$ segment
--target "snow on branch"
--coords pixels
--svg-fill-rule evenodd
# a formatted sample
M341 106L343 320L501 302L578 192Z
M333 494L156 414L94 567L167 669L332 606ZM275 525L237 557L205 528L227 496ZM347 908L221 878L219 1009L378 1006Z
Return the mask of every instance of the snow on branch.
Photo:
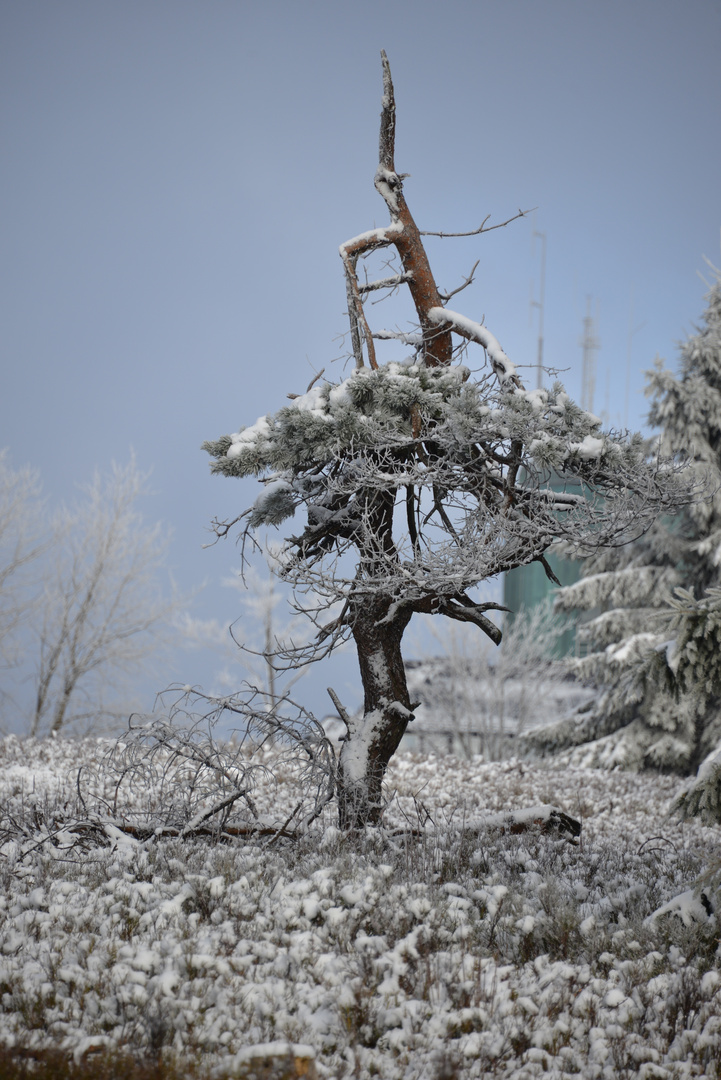
M389 277L360 285L359 290L362 294L387 288L394 289L401 285L409 281L408 275L404 274L397 274Z
M502 384L511 382L516 386L521 386L513 364L502 349L496 337L486 328L481 324L447 308L438 306L431 308L428 314L430 319L439 326L449 325L458 334L481 345L486 351L494 371Z
M399 331L393 331L384 329L373 332L373 337L379 340L397 340L405 344L418 347L422 346L423 342L423 338L421 334L415 333L406 333Z
M399 222L393 222L387 226L371 229L357 235L342 243L339 247L341 258L345 260L349 256L360 253L365 254L377 248L387 246L393 243L396 235L403 231L403 225Z
M363 306L362 291L357 278L356 266L359 255L367 253L379 247L386 246L392 243L392 236L402 230L403 225L395 221L384 229L380 228L369 230L352 238L340 245L339 252L345 268L348 303L348 312L351 325L351 335L357 368L364 366L359 327L362 331L368 354L369 364L373 370L377 368L375 349Z

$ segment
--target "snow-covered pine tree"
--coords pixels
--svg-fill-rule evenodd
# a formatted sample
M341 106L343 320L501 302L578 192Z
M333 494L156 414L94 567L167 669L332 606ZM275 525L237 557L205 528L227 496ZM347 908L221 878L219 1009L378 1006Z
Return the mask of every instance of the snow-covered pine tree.
M651 399L648 423L661 429L657 442L661 453L686 464L706 497L690 503L679 513L659 519L646 535L624 549L600 552L586 560L582 579L558 592L557 610L590 613L578 629L578 641L587 654L571 662L578 677L598 687L597 701L584 712L528 734L527 741L536 749L564 752L564 759L589 766L653 768L692 774L721 739L721 646L718 587L721 583L721 279L718 274L708 295L702 326L681 346L678 376L659 363L647 375L647 394Z
M239 432L206 444L215 471L228 476L260 475L267 484L253 506L234 522L216 524L220 536L239 523L245 531L280 522L303 509L305 528L285 543L284 573L318 630L315 642L288 660L298 664L317 659L350 635L356 646L364 692L364 712L358 719L340 710L347 725L338 780L340 826L361 826L381 820L383 775L413 714L401 651L402 637L414 613L435 614L476 625L498 644L502 634L485 613L501 605L481 602L468 593L484 579L537 559L548 569L544 553L558 539L583 552L623 543L646 530L657 515L687 501L673 466L647 461L643 441L601 432L599 420L574 404L560 386L527 392L499 342L485 326L449 309L436 285L420 233L405 200L402 177L394 165L395 105L389 65L383 52L384 90L376 187L389 209L390 225L365 232L342 244L355 371L341 382L317 381L289 404ZM371 332L363 305L368 293L407 285L416 309L420 332L396 335L417 349L405 363L378 364L374 340L393 335ZM358 282L357 260L392 245L402 263L398 273L368 284ZM459 363L454 334L483 348L492 369L476 379Z
M702 599L697 599L690 593L678 589L671 605L673 613L668 629L676 634L672 645L671 666L677 687L684 693L693 693L698 700L697 713L704 721L705 748L713 747L702 762L695 777L682 788L672 809L682 818L698 816L708 823L721 821L721 587L710 587ZM670 682L660 658L654 658L660 677Z

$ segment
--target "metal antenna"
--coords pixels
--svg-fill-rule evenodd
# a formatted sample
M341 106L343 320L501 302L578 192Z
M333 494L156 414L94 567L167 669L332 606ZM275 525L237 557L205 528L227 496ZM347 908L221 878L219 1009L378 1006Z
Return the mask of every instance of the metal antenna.
M628 430L628 422L630 391L631 363L632 347L633 338L645 325L645 321L634 328L633 324L634 320L634 287L632 284L630 292L629 317L627 344L625 397L624 408L624 429Z
M604 409L602 415L603 427L607 429L610 425L610 370L606 366L605 375Z
M583 351L581 407L585 410L592 413L595 388L596 362L595 352L600 348L600 340L597 336L594 317L591 313L591 296L587 296L587 310L583 322L583 336L580 343ZM598 318L598 303L597 301L596 312Z
M530 305L539 309L539 322L537 368L537 390L542 387L543 370L544 320L545 288L546 253L546 234L538 231L534 228L532 235L532 254L535 247L534 239L539 238L541 242L540 298L537 302L533 298L533 285L532 288Z

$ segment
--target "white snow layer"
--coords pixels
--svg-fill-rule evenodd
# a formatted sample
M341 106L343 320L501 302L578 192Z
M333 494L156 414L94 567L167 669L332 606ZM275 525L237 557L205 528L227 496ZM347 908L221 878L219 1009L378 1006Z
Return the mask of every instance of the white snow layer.
M270 435L270 427L268 421L267 416L261 416L256 420L255 424L244 428L239 432L231 434L231 445L228 450L226 456L229 458L236 458L240 456L243 450L247 448L250 444L267 439Z
M348 251L353 248L366 246L381 245L391 242L389 238L403 232L403 225L399 222L394 222L386 226L368 230L349 239L339 246L339 251L344 261L348 256Z
M3 808L0 871L0 1042L34 1048L59 1044L79 1059L90 1049L118 1045L140 1054L161 1042L163 1053L199 1058L219 1076L234 1075L260 1053L257 1043L314 1057L321 1080L352 1074L394 1080L446 1076L600 1080L711 1077L721 1059L721 986L718 920L689 888L694 874L719 851L719 830L670 823L662 816L678 782L673 777L544 768L517 761L489 764L446 757L397 755L388 771L385 827L351 839L335 828L332 811L304 841L268 846L165 839L116 847L76 846L83 833L69 834L77 766L103 753L97 740L43 742L0 740L0 798ZM573 847L530 824L551 802L583 821L583 846ZM527 809L530 831L514 836L481 825L484 816ZM9 838L8 821L24 813L28 822L63 816L63 835L33 825L26 839ZM255 792L260 813L283 812L283 781L275 788Z
M590 435L586 435L584 439L579 443L574 443L570 445L569 450L583 460L592 460L600 458L604 450L605 443L603 438L594 437Z
M488 355L494 370L502 382L510 381L516 373L514 365L503 351L496 337L485 327L481 324L447 308L437 307L429 309L429 317L440 326L446 321L462 335L475 341L484 347Z

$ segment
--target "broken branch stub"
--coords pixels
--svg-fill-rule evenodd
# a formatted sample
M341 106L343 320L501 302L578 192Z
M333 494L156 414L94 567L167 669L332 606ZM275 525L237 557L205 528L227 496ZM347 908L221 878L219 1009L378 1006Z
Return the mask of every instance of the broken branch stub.
M366 344L369 364L374 370L377 365L372 337L363 310L362 294L357 278L356 259L382 246L394 245L402 263L404 280L410 290L422 332L425 364L430 367L451 363L452 355L452 339L450 328L437 322L431 315L432 308L442 307L442 302L419 231L404 197L402 179L395 170L395 99L390 67L386 54L382 50L383 78L383 93L379 145L379 162L374 181L376 188L388 206L391 222L385 229L373 229L350 240L340 246L346 274L352 345L357 365L362 367L356 326L360 324Z

